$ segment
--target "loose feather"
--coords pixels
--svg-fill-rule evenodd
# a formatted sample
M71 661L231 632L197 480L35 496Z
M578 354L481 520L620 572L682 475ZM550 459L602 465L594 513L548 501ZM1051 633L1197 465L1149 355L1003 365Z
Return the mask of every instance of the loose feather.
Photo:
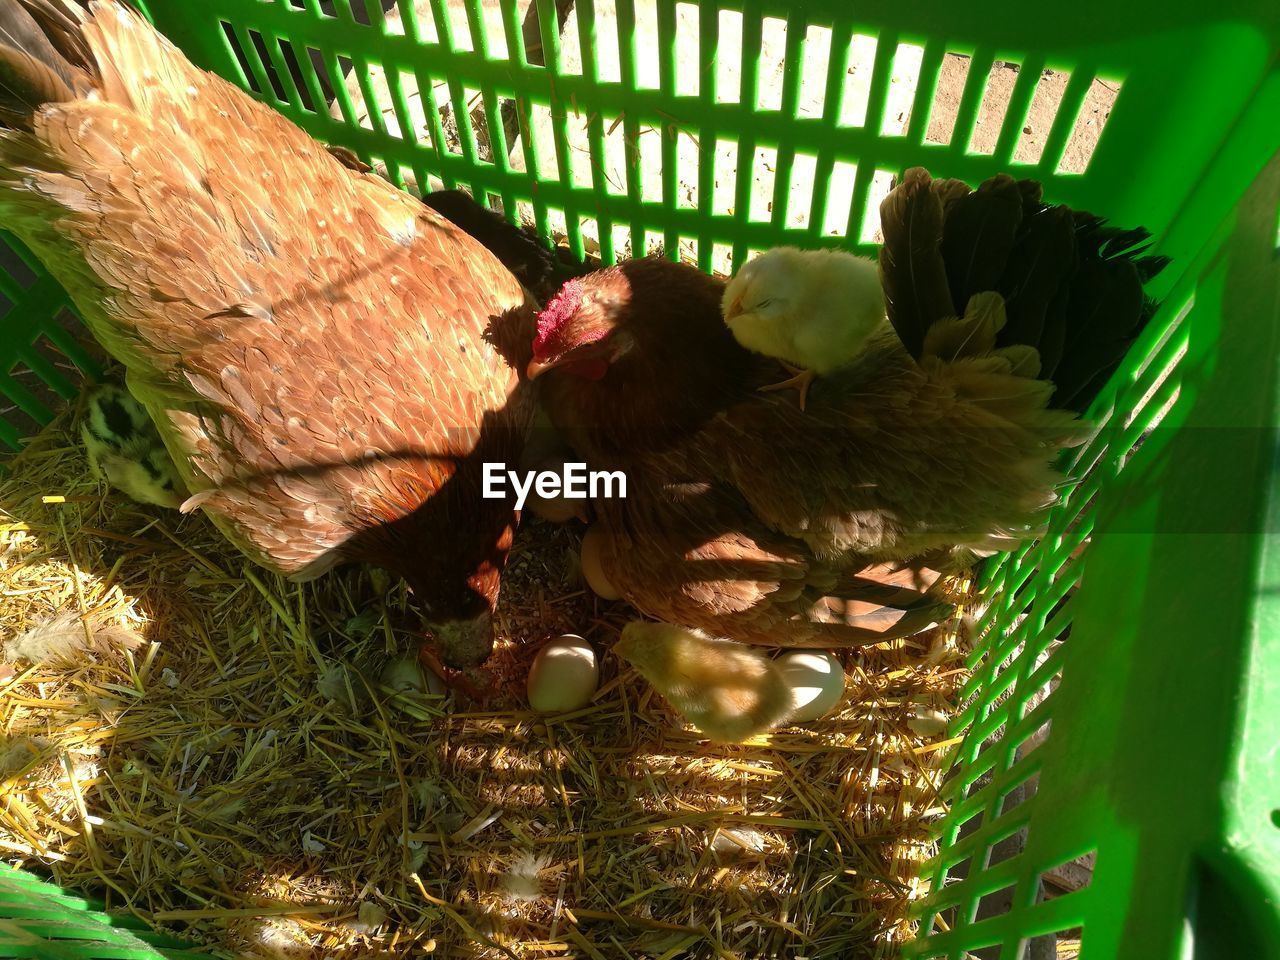
M976 357L988 354L995 348L997 335L1006 326L1006 307L1004 299L996 292L984 292L971 298L964 316L945 318L934 323L927 332L922 357L933 357L950 362L965 357Z

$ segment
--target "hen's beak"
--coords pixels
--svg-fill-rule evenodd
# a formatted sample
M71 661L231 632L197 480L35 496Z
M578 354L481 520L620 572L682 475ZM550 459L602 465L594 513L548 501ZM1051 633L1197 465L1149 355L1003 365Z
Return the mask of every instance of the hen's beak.
M526 377L531 380L548 371L564 365L588 360L607 359L612 355L612 349L606 341L599 340L585 343L572 348L557 356L540 360L536 358L530 360L526 368Z
M741 295L730 303L724 314L724 318L726 322L731 321L742 313L743 307Z
M556 361L542 361L535 359L531 359L526 368L526 375L529 380L533 380L542 373L556 366Z
M425 624L434 638L436 647L445 664L456 669L463 669L479 665L487 659L493 648L493 628L491 615L487 611L471 621L454 621L438 624Z

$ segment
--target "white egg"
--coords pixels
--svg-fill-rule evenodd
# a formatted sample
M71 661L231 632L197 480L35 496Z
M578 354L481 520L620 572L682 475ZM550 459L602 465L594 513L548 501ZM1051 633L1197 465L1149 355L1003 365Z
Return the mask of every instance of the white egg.
M597 688L598 680L598 666L595 652L592 645L579 636L568 634L555 639L546 644L535 657L528 676L528 692L530 705L534 710L544 713L562 713L578 709L589 703Z
M593 527L583 537L581 549L581 565L584 577L592 591L604 600L616 600L621 598L621 594L607 578L602 568L601 558L603 533Z
M424 692L441 697L445 692L444 684L436 674L423 666L415 655L406 655L387 663L380 676L381 683L398 692Z
M845 675L842 664L833 654L824 651L794 650L785 653L777 658L776 663L792 691L794 708L789 718L790 722L802 723L815 720L831 711L843 696Z

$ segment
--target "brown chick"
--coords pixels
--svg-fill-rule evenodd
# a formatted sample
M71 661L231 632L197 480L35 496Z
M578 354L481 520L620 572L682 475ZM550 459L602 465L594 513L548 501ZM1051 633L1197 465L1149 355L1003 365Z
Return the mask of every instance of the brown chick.
M202 509L247 556L279 574L305 581L347 561L376 563L407 579L445 660L458 667L483 661L492 646L492 613L516 522L512 501L481 497L484 461L517 462L533 404L497 344L500 330L515 325L523 351L533 333L533 311L519 283L490 253L442 217L379 178L349 169L296 126L232 85L195 67L138 14L112 0L95 3L88 12L61 0L0 0L0 216L67 289L91 332L126 367L129 392L146 406L190 496L183 509Z
M678 627L659 623L629 622L612 650L639 671L675 710L713 741L738 742L783 724L793 705L792 692L775 663L759 650Z

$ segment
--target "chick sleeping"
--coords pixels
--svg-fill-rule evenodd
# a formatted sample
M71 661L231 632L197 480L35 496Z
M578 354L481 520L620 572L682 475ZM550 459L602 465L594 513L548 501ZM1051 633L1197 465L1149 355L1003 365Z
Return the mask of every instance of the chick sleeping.
M735 743L783 724L793 707L792 692L778 666L762 650L727 640L710 638L700 633L671 625L636 621L627 625L612 651L632 664L662 695L672 707L712 740Z
M187 499L188 494L152 421L143 406L125 390L110 383L93 388L86 400L86 410L80 425L81 435L91 467L96 476L137 502L176 509Z
M744 265L727 285L723 299L723 317L738 343L755 353L776 358L794 375L788 380L762 388L766 391L798 387L800 394L800 408L804 409L809 387L815 377L845 365L858 356L872 334L886 321L885 297L875 262L838 250L801 250L790 247L778 247L767 251Z

